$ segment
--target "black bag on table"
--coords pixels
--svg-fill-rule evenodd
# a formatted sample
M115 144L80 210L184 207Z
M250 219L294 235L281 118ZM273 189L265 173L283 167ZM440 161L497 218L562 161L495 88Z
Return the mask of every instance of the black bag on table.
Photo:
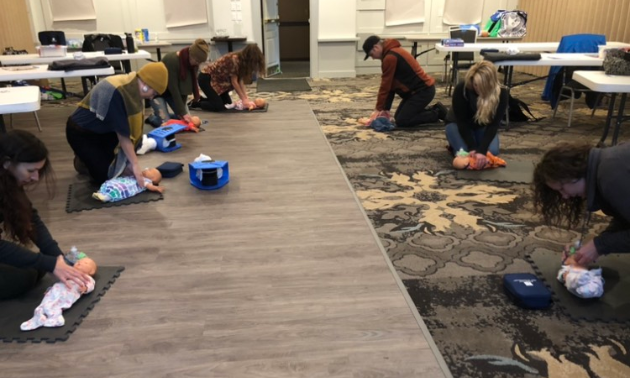
M70 71L77 70L96 69L112 67L106 57L94 57L96 58L73 59L69 59L59 60L55 61L49 65L48 70L57 71Z
M624 49L607 49L603 64L605 73L608 75L619 75L630 76L630 53Z

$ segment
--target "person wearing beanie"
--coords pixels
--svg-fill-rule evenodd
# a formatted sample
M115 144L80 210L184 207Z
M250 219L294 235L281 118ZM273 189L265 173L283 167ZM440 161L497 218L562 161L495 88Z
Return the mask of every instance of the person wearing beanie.
M155 98L151 102L153 114L147 118L147 122L154 127L158 127L172 118L182 119L190 124L191 118L188 108L186 104L187 98L190 94L194 94L194 99L198 101L200 97L197 79L199 65L207 61L209 50L209 45L204 39L196 39L192 45L184 48L179 51L165 55L162 61L166 67L169 73L168 88L162 95ZM169 106L173 112L169 112Z
M204 110L217 112L225 110L227 105L232 103L229 91L235 90L245 109L252 109L256 107L254 102L249 99L244 83L252 83L252 76L264 77L266 73L266 67L264 57L259 47L255 44L248 44L245 48L237 52L226 54L211 64L205 67L199 75L198 81L199 85L206 97L200 101L193 101L191 107L195 108L200 108Z
M97 186L109 179L117 177L126 170L126 174L132 174L143 187L145 181L135 152L142 140L144 99L151 99L167 90L169 74L165 65L159 62L146 64L136 72L120 75L110 76L100 81L86 96L67 120L66 129L66 137L75 154L75 168L80 173L88 174Z
M447 108L439 102L431 107L427 107L435 96L435 80L424 71L415 58L409 52L402 48L400 42L395 39L388 39L382 40L379 36L373 35L365 40L363 47L366 61L368 57L381 60L382 77L375 108L370 117L370 122L384 113L389 114L395 95L398 94L402 99L394 115L395 122L397 127L409 127L429 123L434 123L446 118Z

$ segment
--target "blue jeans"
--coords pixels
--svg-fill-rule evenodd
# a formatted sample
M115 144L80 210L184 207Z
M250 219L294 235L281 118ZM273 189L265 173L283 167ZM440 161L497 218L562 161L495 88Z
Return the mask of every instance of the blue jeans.
M453 148L453 153L457 153L461 149L467 152L471 151L460 134L456 123L449 123L446 127L446 137L449 144ZM488 151L497 157L499 154L499 143L498 132L488 147ZM479 129L473 130L473 137L476 143L479 144L483 138L486 128Z
M152 114L146 119L152 126L157 127L161 126L165 122L171 119L179 119L176 115L168 111L168 105L172 109L174 109L174 102L172 97L155 97L151 102L151 106L153 110L153 114ZM188 113L188 109L186 109L186 113Z

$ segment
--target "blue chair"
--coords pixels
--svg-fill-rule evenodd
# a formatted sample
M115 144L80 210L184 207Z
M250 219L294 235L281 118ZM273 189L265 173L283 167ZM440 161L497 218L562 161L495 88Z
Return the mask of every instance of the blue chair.
M560 53L599 53L598 45L606 45L606 39L605 35L591 34L577 34L562 37L557 52ZM555 109L558 99L557 95L553 97L553 91L554 83L558 74L565 68L561 66L552 66L549 71L549 73L542 96L542 99L546 101L550 101L551 107Z
M580 98L583 92L585 93L587 103L593 110L590 116L593 116L600 98L599 96L583 85L572 79L573 72L576 70L597 70L602 68L597 66L589 67L555 66L550 69L549 76L542 96L544 100L549 100L551 106L554 110L552 118L555 118L561 99L570 99L570 107L567 127L571 126L572 117L575 99ZM563 37L558 48L557 52L570 53L597 53L599 49L598 45L606 45L606 39L604 35L588 34L577 34Z

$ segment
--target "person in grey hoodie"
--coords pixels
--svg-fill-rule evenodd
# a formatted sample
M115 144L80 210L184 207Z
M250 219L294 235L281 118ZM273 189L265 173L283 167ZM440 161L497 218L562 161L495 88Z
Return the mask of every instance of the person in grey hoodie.
M608 227L590 241L580 240L575 246L574 258L577 263L586 266L605 254L630 252L630 204L627 194L630 190L630 144L622 144L607 148L596 148L586 144L562 143L548 150L535 168L533 189L535 210L541 214L548 225L560 226L566 223L571 229L583 222L582 233L586 230L591 213L599 210L612 218ZM567 245L563 258L568 256L571 246Z

